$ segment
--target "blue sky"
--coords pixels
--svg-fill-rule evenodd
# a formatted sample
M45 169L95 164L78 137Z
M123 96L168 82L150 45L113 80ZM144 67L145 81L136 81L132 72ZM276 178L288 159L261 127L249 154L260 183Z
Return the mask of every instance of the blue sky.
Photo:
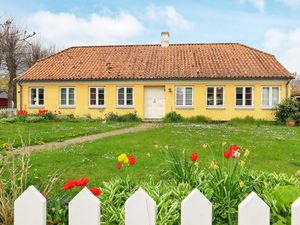
M49 1L41 0L19 0L9 1L0 0L0 14L2 18L10 16L15 18L19 23L26 25L28 29L37 32L42 41L49 44L54 44L60 49L74 45L135 44L160 43L160 31L170 31L170 43L228 42L240 42L274 54L291 72L300 71L300 0L196 0L185 1L181 0L161 1L105 0L100 1L94 0L53 0Z

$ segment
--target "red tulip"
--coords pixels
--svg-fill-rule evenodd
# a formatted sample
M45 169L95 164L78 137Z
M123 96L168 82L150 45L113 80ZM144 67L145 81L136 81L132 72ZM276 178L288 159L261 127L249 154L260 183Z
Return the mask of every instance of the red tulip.
M131 165L135 165L136 164L136 160L134 156L128 156L129 164Z
M231 157L231 152L229 151L224 151L224 157L228 159L229 158Z
M230 148L231 155L240 148L236 145L231 145Z
M76 186L81 186L82 187L87 185L89 181L89 179L87 178L82 178L77 181L76 182Z
M102 194L101 190L98 188L90 188L90 190L94 195L98 197L99 196Z
M198 157L198 154L196 153L192 153L190 156L190 160L193 161L197 161Z
M65 190L68 190L74 188L76 185L77 181L73 180L68 181L65 185L64 183L63 189Z
M116 168L120 170L122 168L122 164L121 163L117 163L116 166Z

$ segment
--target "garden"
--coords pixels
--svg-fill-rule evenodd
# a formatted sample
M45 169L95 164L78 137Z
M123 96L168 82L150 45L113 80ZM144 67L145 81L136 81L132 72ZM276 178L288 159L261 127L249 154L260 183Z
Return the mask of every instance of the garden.
M255 191L271 208L271 224L278 225L291 224L291 215L290 206L300 195L300 128L285 125L291 120L298 121L298 113L284 106L276 112L277 123L252 119L237 119L224 123L211 121L206 117L182 118L179 114L172 113L165 118L165 122L154 128L136 133L128 133L103 139L69 146L51 151L36 152L30 155L25 154L6 156L2 158L0 169L0 207L0 221L4 224L13 224L13 201L30 185L34 185L47 199L48 214L46 224L68 224L68 202L84 187L89 188L91 192L102 201L101 224L124 224L124 203L141 186L158 204L157 224L180 224L180 211L181 201L196 187L213 203L213 224L237 225L237 213L238 205L251 191ZM50 133L54 135L65 135L64 139L72 138L68 129L73 129L73 135L81 136L81 132L89 132L85 127L94 127L94 133L131 126L142 123L135 115L111 115L103 121L88 118L77 118L53 113L55 117L37 122L26 122L28 115L21 115L13 122L1 121L1 127L12 126L16 130L23 126L22 136L13 132L7 135L4 144L9 139L18 143L18 137L28 141L34 138L24 131L39 129L36 134L46 132L44 142L53 141L47 137ZM53 126L65 127L65 131L59 131L49 130ZM5 151L10 151L13 145L7 145ZM294 102L287 102L295 109Z

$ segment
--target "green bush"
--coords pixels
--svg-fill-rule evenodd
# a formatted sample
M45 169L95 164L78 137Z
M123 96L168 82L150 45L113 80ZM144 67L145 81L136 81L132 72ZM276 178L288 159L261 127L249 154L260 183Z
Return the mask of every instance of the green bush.
M35 116L41 117L45 120L52 121L56 119L56 115L55 114L51 112L46 112L48 113L39 114L41 115L37 115Z
M211 118L204 116L200 115L196 115L198 116L189 117L184 119L186 122L193 123L205 123L213 121L211 119Z
M169 123L176 123L183 122L184 120L184 118L179 114L175 112L171 112L167 114L166 114L163 120L164 122Z
M8 117L0 119L0 122L3 123L14 123L18 121L18 117L14 117L16 116L12 117Z
M25 122L30 123L35 123L40 122L45 120L44 117L40 116L27 116L25 120Z
M234 118L229 121L228 120L228 124L235 125L244 125L242 124L251 125L255 125L259 126L264 124L268 125L274 122L270 121L268 121L260 119L255 119L255 118L251 116L247 116L243 118Z
M284 123L288 122L289 119L296 120L294 121L300 122L300 103L296 100L292 98L286 98L283 102L279 104L274 113L276 120L280 123Z
M106 117L106 121L111 122L138 122L142 121L142 119L138 117L136 113L130 113L122 115L120 115L113 113L109 113Z

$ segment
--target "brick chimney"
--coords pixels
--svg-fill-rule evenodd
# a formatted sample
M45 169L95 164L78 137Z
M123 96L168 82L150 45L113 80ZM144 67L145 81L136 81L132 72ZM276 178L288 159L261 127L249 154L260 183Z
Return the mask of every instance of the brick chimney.
M161 46L162 48L166 48L169 47L169 32L162 32L161 35L162 39L161 40Z

